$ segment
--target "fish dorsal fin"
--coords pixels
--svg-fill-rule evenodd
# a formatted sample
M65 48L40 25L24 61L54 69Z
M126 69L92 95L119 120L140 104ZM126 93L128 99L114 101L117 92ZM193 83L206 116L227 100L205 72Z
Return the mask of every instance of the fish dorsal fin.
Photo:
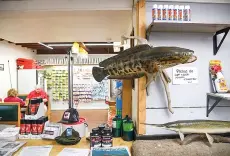
M179 133L178 131L181 141L185 140L184 139L184 134L183 133L179 131Z
M211 145L212 145L214 141L213 137L206 133L205 133L208 140L210 144Z
M126 60L127 58L127 57L135 54L140 52L150 50L152 47L150 45L146 44L140 44L142 45L137 45L133 47L132 47L120 52L116 55L106 59L103 61L99 63L100 68L101 67L105 67L113 63L115 62L113 61L121 60L125 58Z

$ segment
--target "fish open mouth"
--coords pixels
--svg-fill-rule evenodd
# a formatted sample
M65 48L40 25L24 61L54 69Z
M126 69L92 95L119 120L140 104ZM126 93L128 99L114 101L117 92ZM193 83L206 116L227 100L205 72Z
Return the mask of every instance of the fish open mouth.
M194 56L193 54L193 56L189 58L189 60L185 63L191 63L196 61L197 60L197 56Z

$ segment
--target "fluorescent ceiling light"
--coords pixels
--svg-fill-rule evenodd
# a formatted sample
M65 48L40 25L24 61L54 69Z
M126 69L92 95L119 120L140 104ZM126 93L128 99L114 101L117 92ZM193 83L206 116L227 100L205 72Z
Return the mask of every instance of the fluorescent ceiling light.
M112 45L113 47L113 43L85 43L85 46L108 46Z
M40 42L38 42L39 44L44 46L50 49L52 49L54 48L47 45Z
M72 46L74 44L48 44L48 46L53 46L51 47L60 46Z
M115 44L111 43L83 43L84 46L112 46ZM63 46L70 46L70 47L74 44L48 44L48 46L53 46L51 47L60 46L60 47Z

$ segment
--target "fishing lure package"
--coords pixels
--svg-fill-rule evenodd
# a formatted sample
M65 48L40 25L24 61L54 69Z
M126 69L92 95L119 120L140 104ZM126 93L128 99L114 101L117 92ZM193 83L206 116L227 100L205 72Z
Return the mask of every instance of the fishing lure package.
M210 72L211 80L214 92L221 93L221 92L223 93L228 91L228 89L226 81L223 74L222 69L221 61L219 60L211 60L209 64L209 68Z

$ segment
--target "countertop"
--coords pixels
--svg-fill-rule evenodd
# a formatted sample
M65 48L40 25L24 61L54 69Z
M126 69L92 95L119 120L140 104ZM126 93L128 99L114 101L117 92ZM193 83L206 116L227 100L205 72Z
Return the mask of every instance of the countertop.
M21 141L26 141L27 143L18 151L14 154L14 156L18 156L23 147L30 146L38 146L49 145L53 145L53 147L50 153L50 156L57 156L63 149L67 147L70 148L90 148L90 144L89 141L86 140L86 138L82 138L80 142L78 144L74 145L67 146L56 143L56 141L50 140L18 140ZM131 152L131 147L133 142L127 142L122 140L122 138L113 138L113 146L127 146Z

